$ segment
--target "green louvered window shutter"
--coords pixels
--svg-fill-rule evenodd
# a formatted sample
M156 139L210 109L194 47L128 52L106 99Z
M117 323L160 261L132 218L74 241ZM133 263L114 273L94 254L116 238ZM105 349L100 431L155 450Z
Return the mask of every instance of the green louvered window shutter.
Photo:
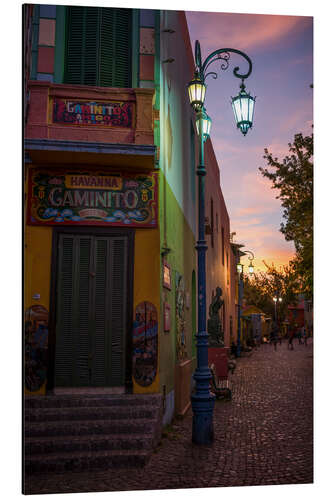
M65 83L109 87L131 87L131 69L132 9L127 9L84 7L67 7L67 36L65 66Z

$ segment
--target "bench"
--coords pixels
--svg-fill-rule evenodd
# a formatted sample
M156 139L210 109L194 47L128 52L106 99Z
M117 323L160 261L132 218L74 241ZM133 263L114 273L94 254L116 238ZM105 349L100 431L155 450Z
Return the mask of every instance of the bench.
M211 363L210 368L212 376L211 383L212 391L216 396L217 399L220 399L231 400L232 398L231 384L228 378L226 377L219 377L216 372L215 365Z

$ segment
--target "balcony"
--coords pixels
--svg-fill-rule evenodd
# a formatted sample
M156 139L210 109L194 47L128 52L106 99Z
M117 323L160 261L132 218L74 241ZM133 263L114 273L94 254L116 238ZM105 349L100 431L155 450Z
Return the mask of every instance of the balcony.
M154 169L155 159L153 99L154 89L134 89L91 87L79 85L54 84L50 82L30 81L29 86L30 95L25 133L25 150L33 163L41 164L45 163L62 164L89 164L127 166L133 166Z

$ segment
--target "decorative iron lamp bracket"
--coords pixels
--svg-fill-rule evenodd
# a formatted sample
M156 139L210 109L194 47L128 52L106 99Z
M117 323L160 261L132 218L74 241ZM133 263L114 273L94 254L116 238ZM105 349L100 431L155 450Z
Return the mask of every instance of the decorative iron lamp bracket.
M195 43L195 54L196 72L203 83L205 83L207 76L211 75L215 79L218 77L216 72L207 72L208 67L215 61L222 61L221 70L227 70L229 66L230 53L234 53L241 56L248 62L249 66L247 73L239 73L239 66L237 66L233 69L233 73L235 77L242 79L242 81L250 76L252 69L252 62L250 58L243 52L236 49L228 48L222 48L217 50L213 52L207 57L202 64L201 51L200 44L198 40Z

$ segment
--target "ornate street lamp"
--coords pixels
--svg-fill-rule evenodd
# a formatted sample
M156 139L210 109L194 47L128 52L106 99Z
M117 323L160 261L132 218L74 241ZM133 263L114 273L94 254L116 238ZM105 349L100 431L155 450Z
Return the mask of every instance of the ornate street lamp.
M207 115L206 110L203 106L202 111L202 130L204 143L209 138L210 134L211 126L212 122L211 118ZM200 135L200 120L199 116L196 120L196 126L198 135ZM200 115L200 113L197 114Z
M188 85L188 90L190 103L192 107L195 111L199 111L203 106L205 98L206 90L206 85L202 81L200 77L198 72L196 72L194 78Z
M235 67L233 71L234 76L242 80L242 86L244 81L252 73L252 62L246 54L235 49L223 48L212 52L202 63L200 43L196 40L195 47L195 62L196 66L193 80L188 85L189 102L196 113L196 122L199 135L199 162L197 167L198 185L198 240L196 246L198 258L198 331L196 335L197 365L194 375L196 389L191 398L193 415L192 432L192 441L197 444L210 444L213 440L214 433L213 426L213 413L215 397L210 391L211 373L208 364L208 338L206 320L206 255L207 245L205 239L205 178L206 172L204 160L204 143L209 135L211 121L207 119L207 115L204 105L206 90L206 85L205 81L208 75L217 78L217 73L207 71L211 64L217 61L221 62L221 70L226 70L229 66L230 53L235 53L245 58L249 66L247 73L239 74L239 67ZM246 114L244 106L246 97L241 93L235 98L234 107L238 114L236 120L240 117L239 127L243 134L252 126L253 112ZM251 122L247 128L245 121ZM251 109L252 104L247 107Z
M243 82L240 86L241 90L238 95L232 99L232 106L234 113L237 128L239 128L245 137L249 128L252 128L254 109L255 99L249 94L245 91L245 86Z

